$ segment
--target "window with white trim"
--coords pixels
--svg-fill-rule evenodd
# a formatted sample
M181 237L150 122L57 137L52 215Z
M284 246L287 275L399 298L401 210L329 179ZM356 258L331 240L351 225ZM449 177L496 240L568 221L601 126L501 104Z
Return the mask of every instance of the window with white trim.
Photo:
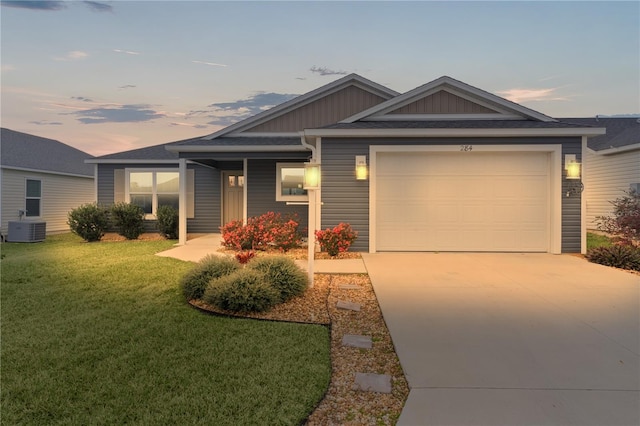
M26 187L25 208L27 217L41 217L42 184L41 180L33 179L26 179Z
M307 190L303 189L304 175L304 163L276 163L276 201L308 201Z
M158 207L164 205L168 205L173 207L177 210L179 207L179 172L174 169L152 170L136 170L132 169L127 171L126 180L126 188L125 201L140 206L144 211L148 218L155 217Z

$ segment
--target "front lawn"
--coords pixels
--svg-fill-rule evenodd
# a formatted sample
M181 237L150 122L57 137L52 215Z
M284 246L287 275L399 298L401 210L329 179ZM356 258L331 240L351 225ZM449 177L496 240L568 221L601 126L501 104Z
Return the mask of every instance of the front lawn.
M170 248L172 241L86 243L73 235L49 236L45 242L34 244L3 243L1 267L1 400L3 424L300 424L321 399L329 383L331 372L328 329L322 326L222 318L203 314L187 306L178 286L179 279L193 264L155 256L156 252Z
M587 249L590 249L598 247L609 247L613 245L610 238L604 235L597 233L591 232L587 232Z

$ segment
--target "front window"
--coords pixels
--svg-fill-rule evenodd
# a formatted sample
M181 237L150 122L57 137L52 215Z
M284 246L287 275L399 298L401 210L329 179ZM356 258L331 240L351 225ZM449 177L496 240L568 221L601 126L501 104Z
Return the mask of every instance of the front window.
M179 173L176 171L130 171L128 174L128 201L132 204L140 206L144 211L148 217L154 217L159 206L168 205L178 209L179 207Z
M25 208L27 217L39 217L41 214L41 205L42 189L41 180L27 179L26 182L26 193Z
M303 189L304 177L304 163L277 163L276 166L277 170L276 181L276 201L308 201L307 190Z

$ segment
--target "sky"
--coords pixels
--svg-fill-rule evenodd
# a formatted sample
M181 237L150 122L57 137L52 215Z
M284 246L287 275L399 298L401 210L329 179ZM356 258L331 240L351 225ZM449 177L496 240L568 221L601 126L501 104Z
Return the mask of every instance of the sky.
M309 2L123 1L23 1L1 1L1 127L58 140L96 156L210 134L226 126L353 72L402 93L446 75L553 117L640 114L640 2L518 1Z

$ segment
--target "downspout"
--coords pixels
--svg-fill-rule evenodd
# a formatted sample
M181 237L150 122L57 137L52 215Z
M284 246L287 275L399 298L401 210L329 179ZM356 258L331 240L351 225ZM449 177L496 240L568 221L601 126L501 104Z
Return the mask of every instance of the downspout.
M308 259L307 270L309 282L309 286L313 288L314 282L314 271L315 249L316 210L316 204L317 190L308 190L308 197L309 201L308 206ZM300 132L301 142L302 146L307 148L312 152L310 162L316 162L316 147L308 143L304 134L304 132Z

